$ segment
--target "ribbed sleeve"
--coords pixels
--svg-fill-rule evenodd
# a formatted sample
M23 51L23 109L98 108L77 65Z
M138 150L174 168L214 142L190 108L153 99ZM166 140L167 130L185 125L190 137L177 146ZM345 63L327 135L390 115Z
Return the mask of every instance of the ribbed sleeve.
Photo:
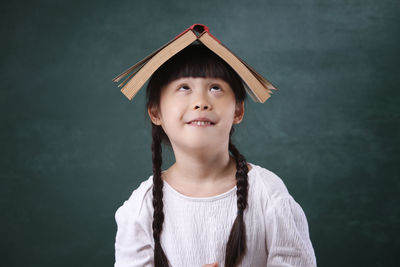
M127 201L115 212L115 220L117 224L117 230L115 246L115 263L114 267L147 267L154 266L153 256L154 252L151 244L151 240L149 234L145 232L145 231L138 219L138 206L131 205L132 198L129 202Z
M281 267L285 266L311 267L316 266L316 261L313 247L310 240L307 220L304 211L296 201L291 196L277 199L272 207L271 218L266 218L273 221L271 224L267 224L267 233L270 233L272 242L268 246L269 253L267 265L269 267Z

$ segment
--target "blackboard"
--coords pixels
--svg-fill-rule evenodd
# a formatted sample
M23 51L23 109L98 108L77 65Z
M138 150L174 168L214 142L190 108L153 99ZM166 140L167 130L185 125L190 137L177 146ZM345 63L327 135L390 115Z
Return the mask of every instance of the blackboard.
M400 210L399 141L399 75L400 7L398 1L292 1L160 1L2 1L1 6L1 96L1 159L0 164L2 223L2 266L112 266L114 262L115 211L138 185L151 175L151 127L145 108L144 89L130 102L110 80L194 23L202 23L229 48L279 88L263 105L247 100L244 120L237 128L233 140L247 160L273 171L282 178L291 194L302 207L308 219L310 234L319 266L398 266ZM174 162L173 154L165 148L163 170Z

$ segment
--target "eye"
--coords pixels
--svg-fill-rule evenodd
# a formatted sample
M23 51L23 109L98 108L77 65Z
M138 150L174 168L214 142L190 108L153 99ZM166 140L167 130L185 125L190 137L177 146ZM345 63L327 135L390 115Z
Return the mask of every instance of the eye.
M179 91L181 88L190 89L189 86L185 85L181 85L183 86L179 86ZM185 91L187 90L182 90Z
M178 87L178 90L181 91L186 91L190 89L190 87L186 85L182 85ZM220 86L218 85L214 85L211 87L211 91L212 89L216 89L216 91L220 91L222 90Z
M211 89L215 88L219 89L216 91L221 91L222 90L220 86L216 85L214 85L211 87Z

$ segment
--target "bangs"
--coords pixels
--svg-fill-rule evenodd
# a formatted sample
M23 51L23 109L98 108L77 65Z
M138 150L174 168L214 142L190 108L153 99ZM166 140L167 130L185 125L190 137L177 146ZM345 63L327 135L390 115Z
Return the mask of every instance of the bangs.
M192 44L185 48L168 60L152 75L150 87L156 87L161 88L167 84L177 79L189 77L198 78L198 77L205 78L220 78L229 83L234 92L237 101L244 101L246 94L241 80L237 73L232 68L232 67L221 58L205 46L202 44Z
M174 57L170 59L170 62L167 61L164 66L166 74L169 77L167 83L174 80L185 77L220 78L229 81L233 79L232 74L234 71L225 61L203 45L193 45L184 49Z

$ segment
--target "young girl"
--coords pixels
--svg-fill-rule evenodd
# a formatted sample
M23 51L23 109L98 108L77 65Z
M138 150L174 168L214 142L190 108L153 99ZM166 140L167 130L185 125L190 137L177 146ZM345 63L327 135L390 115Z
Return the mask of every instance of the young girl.
M152 125L152 150L153 174L138 187L116 212L115 217L118 228L115 245L115 267L151 266L162 267L247 266L251 267L266 266L316 266L315 254L309 236L307 219L300 205L292 198L282 180L274 173L260 166L248 162L232 143L231 138L234 131L233 124L238 124L243 120L246 92L238 75L228 64L203 45L192 44L167 61L152 75L146 91L147 109ZM166 170L162 171L162 143L172 147L176 162Z

